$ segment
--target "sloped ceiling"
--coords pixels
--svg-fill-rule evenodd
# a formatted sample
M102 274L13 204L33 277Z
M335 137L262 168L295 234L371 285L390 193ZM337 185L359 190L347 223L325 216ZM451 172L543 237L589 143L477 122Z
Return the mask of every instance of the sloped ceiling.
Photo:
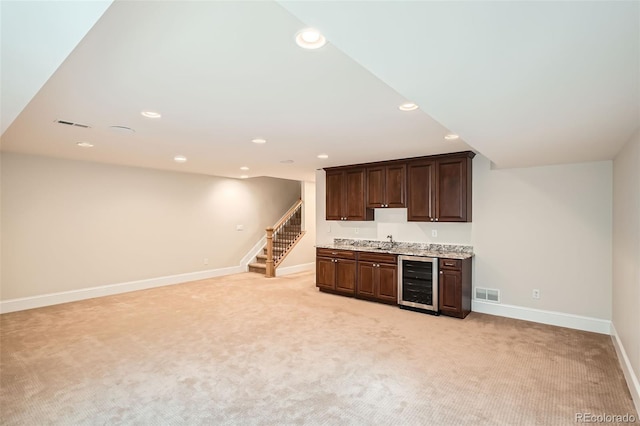
M489 157L499 168L611 159L639 125L639 2L125 2L115 1L2 135L2 150L92 161L236 177L242 174L311 180L319 167L474 149ZM316 51L303 51L292 42L296 32L311 24L326 34L330 44ZM408 99L417 102L422 109L406 113L396 107ZM57 118L91 125L90 130L53 123ZM140 116L141 110L161 111L162 119L153 120ZM136 133L122 134L108 129L113 125L130 126ZM442 137L453 130L463 138L449 143ZM56 43L54 35L40 35L44 44ZM75 143L88 140L95 147L82 150ZM180 153L189 159L182 165L171 160ZM258 137L267 139L267 144L257 146L249 141ZM3 1L3 64L6 15ZM322 152L330 156L326 161L315 157Z
M306 22L321 29L334 45L402 94L418 102L427 113L456 133L500 167L517 167L611 159L640 125L640 2L527 1L423 2L384 1L380 2L279 2L288 10Z
M113 1L92 1L88 2L70 1L4 1L0 3L0 66L1 84L0 113L1 129L0 134L4 132L38 91L66 58Z

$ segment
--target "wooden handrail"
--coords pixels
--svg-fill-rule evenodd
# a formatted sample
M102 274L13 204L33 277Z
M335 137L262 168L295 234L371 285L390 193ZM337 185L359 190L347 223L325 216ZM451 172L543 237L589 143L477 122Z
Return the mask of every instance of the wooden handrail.
M282 217L272 228L275 229L279 229L283 224L295 211L302 203L302 199L299 199Z

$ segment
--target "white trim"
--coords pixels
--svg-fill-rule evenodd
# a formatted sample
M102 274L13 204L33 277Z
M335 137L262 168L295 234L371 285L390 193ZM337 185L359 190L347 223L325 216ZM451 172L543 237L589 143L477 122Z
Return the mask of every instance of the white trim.
M283 276L305 271L314 270L315 268L315 261L310 263L302 264L285 267L277 268L276 273L277 276Z
M235 266L226 268L214 269L174 275L115 284L94 287L22 298L12 299L0 301L0 314L71 302L105 296L152 288L227 275L245 272L242 266Z
M623 345L615 328L612 322L611 327L611 336L613 344L619 359L620 365L624 375L637 412L640 413L640 382L637 375L635 373Z
M240 261L240 267L244 269L241 270L244 272L248 270L248 265L256 261L256 256L261 253L266 245L266 235L263 235L262 237L249 251Z
M610 334L611 328L611 321L595 318L565 313L553 311L548 311L525 307L487 302L473 299L472 302L472 311L523 320L575 329L603 334Z

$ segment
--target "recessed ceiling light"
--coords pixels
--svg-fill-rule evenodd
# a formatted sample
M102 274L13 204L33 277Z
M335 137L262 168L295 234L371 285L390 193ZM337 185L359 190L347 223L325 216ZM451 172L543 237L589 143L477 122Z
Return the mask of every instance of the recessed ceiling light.
M417 104L410 102L409 102L401 104L398 108L402 111L411 111L415 110L419 108Z
M317 30L312 28L308 28L302 30L297 33L295 39L297 44L301 47L307 49L318 49L326 44L326 40L324 36Z
M294 162L294 160L290 160L291 159L287 160L281 160L280 163L287 164L295 163Z
M250 176L246 175L241 175L240 178L242 179L246 179Z
M178 155L174 157L174 161L179 163L183 163L187 161L187 158L185 156L181 155Z
M252 139L252 142L258 144L265 144L267 141L265 139L259 138L254 138L256 139Z
M447 140L452 141L450 140L455 140L459 139L459 135L455 134L449 134L445 135L444 139Z
M241 166L243 167L240 167L240 170L246 171L249 170L249 167L245 166Z
M161 114L157 112L153 111L142 111L141 114L142 115L145 117L150 118L161 118Z
M94 145L88 142L78 142L76 145L83 148L89 148L94 147Z
M326 154L320 154L316 156L318 157L316 158L323 159L327 159L329 156Z

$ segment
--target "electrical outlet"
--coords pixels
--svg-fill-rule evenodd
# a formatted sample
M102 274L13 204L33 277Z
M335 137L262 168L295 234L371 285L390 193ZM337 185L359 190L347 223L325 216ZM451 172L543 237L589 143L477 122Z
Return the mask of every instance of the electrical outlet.
M203 260L203 264L206 265L210 264L209 263L209 259L208 258L204 258Z
M357 234L359 233L359 228L355 227L357 228L354 228L354 233Z
M431 231L431 236L433 237L437 237L438 235L437 229L436 231L435 229Z
M240 224L238 225L236 225L236 230L238 231L242 231L244 230L244 226Z
M538 289L533 289L532 294L532 298L535 299L540 299L540 290Z

